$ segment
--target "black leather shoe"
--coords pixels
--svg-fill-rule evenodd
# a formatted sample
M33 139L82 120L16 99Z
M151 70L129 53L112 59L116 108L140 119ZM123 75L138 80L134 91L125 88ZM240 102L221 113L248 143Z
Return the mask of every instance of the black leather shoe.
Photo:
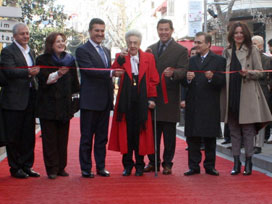
M105 177L109 177L110 176L110 172L105 169L100 169L102 170L97 170L97 175L99 175Z
M219 176L219 172L215 169L206 169L206 174L217 176Z
M143 170L136 169L135 176L143 176Z
M87 178L94 178L94 173L89 171L82 171L82 177Z
M69 172L68 174L65 170L63 170L57 173L59 174L56 175L65 177L69 176Z
M262 152L262 148L260 147L254 147L254 154L260 154Z
M26 173L21 169L20 169L15 172L11 172L11 176L17 178L27 178L30 176Z
M200 170L196 170L190 169L188 171L183 174L186 176L192 176L190 175L200 174Z
M40 174L36 172L31 168L26 168L22 170L29 175L31 177L40 177Z
M144 172L154 172L155 170L155 166L154 166L150 164L146 165L144 168ZM157 171L160 171L160 167L158 165Z
M226 140L220 144L222 144L223 145L232 143L228 140Z
M172 172L171 168L166 166L166 167L163 168L163 172L161 172L165 175L169 175L173 173Z
M55 174L49 174L48 177L50 179L56 179L57 177L57 175Z
M130 176L131 174L131 169L124 169L123 174L121 175L126 176Z

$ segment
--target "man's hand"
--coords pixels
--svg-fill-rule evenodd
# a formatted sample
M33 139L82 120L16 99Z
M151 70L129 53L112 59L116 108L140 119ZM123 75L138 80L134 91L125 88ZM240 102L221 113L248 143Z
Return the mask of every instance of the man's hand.
M58 74L60 77L61 77L66 74L69 70L69 68L67 67L61 67L60 69L59 67Z
M126 71L119 69L118 70L114 70L112 75L116 77L121 77L124 73Z
M156 105L154 101L149 100L148 103L148 108L153 109L154 109Z
M40 69L40 67L39 66L35 66L35 67L28 68L28 72L30 76L35 76L39 73Z
M152 49L151 48L147 48L145 52L152 53Z
M205 72L205 77L209 80L211 80L214 74L212 73L214 72L208 71Z
M180 102L180 107L184 109L186 107L186 103L184 99L183 101Z
M193 72L188 71L187 74L187 80L191 81L192 80L195 78L195 73Z
M174 68L170 67L168 67L163 71L165 72L163 72L166 77L172 77L174 72Z

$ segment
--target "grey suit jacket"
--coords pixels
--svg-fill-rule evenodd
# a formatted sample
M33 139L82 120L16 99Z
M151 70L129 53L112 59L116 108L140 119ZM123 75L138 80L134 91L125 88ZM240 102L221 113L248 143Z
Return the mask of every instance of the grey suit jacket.
M22 53L15 43L14 43L4 48L1 53L1 67L4 67L3 72L8 82L7 86L4 86L1 90L2 98L1 103L2 109L15 110L25 110L27 107L29 99L30 87L30 82L33 87L37 89L37 85L34 81L33 78L29 77L28 70L26 69L16 68L19 67L27 66L27 63ZM31 50L30 54L34 65L35 59L34 54Z
M157 111L157 121L174 122L178 122L180 119L180 108L179 104L180 100L180 83L181 79L185 77L188 66L188 53L187 49L176 42L173 38L163 53L158 57L159 42L156 43L150 46L154 55L158 72L161 78L162 73L167 67L171 67L175 68L174 75L171 79L166 77L166 82L168 97L168 104L164 104L163 96L161 86L161 84L157 86L158 97L156 101Z

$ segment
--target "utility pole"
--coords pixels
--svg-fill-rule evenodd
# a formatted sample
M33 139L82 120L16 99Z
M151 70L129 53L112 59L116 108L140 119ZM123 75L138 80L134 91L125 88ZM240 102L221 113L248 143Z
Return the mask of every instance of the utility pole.
M204 0L204 32L207 32L207 0Z

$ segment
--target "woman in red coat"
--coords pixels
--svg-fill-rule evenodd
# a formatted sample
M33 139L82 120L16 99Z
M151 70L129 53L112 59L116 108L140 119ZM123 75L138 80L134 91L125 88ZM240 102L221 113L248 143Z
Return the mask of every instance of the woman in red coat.
M155 64L154 58L152 54L144 52L140 50L141 39L142 39L141 33L135 30L132 30L126 33L126 39L128 50L118 54L112 68L121 68L123 71L115 71L115 76L117 72L121 78L113 119L109 145L110 150L120 151L123 155L122 162L124 167L123 176L130 176L133 166L135 166L136 170L135 176L142 176L144 167L144 155L154 153L153 133L151 111L155 106L155 98L157 95L156 87L159 82L159 78ZM133 151L135 155L135 163L133 160Z

